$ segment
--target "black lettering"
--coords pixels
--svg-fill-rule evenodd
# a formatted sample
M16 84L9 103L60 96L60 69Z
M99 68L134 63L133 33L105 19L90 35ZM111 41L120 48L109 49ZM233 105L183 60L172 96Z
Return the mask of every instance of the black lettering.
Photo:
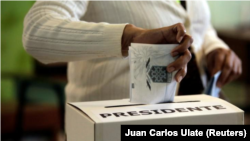
M162 109L160 110L164 113L174 113L175 111L176 110L168 109Z
M189 112L184 110L186 109L182 108L177 108L175 109L179 112Z
M129 111L131 112L126 112L131 116L140 116L140 114L139 114L135 111Z
M203 110L197 107L193 108L189 107L187 109L192 112L195 110L200 111L201 111Z
M163 114L161 113L157 110L150 110L152 111L156 114Z
M103 118L105 118L112 115L108 113L104 113L99 115Z
M141 113L143 115L151 115L152 113L147 110L142 110L144 111L139 111L139 113Z
M126 113L119 112L117 113L113 113L113 115L117 116L115 117L126 116L124 117L128 116L124 114Z
M214 105L213 107L217 109L218 110L223 109L227 109L221 105Z
M212 107L210 106L202 106L199 108L204 108L208 110L212 110L208 107Z

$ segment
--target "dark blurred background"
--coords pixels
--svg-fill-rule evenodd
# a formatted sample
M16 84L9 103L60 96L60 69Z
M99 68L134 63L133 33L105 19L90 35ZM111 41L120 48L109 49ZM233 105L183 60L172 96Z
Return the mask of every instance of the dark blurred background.
M1 4L1 86L1 133L3 141L21 140L24 141L59 141L64 140L64 117L64 103L65 99L64 92L64 88L67 82L66 73L66 64L62 63L50 65L43 65L31 58L24 50L22 44L22 36L23 18L35 1L2 1ZM243 63L243 74L239 79L223 87L223 91L231 103L239 107L245 111L245 124L250 124L250 73L250 63L247 61L250 60L250 1L209 1L212 17L212 22L217 31L219 36L231 47L241 59Z

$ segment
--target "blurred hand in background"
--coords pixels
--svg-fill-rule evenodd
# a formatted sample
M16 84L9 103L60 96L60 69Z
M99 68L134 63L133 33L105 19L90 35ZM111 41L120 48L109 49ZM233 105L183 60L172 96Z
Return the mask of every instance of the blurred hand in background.
M217 49L209 53L206 57L208 70L212 78L218 71L221 71L221 73L217 82L217 86L221 88L221 87L230 82L236 79L241 75L242 71L242 65L241 61L237 55L230 49L225 49L219 48L221 49Z

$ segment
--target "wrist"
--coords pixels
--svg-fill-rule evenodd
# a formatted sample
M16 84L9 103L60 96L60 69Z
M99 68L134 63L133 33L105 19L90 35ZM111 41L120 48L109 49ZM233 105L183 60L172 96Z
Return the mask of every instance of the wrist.
M121 52L122 50L122 54L124 57L128 56L128 48L133 41L135 37L139 34L140 34L140 33L143 29L137 27L131 24L129 24L125 26L122 37L122 42L121 40L122 47Z

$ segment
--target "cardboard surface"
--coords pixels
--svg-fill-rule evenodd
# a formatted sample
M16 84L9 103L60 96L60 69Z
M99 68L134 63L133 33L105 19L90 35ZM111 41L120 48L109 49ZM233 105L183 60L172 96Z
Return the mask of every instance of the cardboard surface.
M92 141L116 141L120 140L120 125L129 124L160 124L164 125L171 124L244 124L244 112L235 106L227 102L220 99L205 95L194 95L192 96L176 96L173 103L163 103L151 105L146 105L134 103L130 103L128 99L119 100L99 101L72 103L67 104L66 113L66 129L68 141L74 140L75 141L81 140Z

